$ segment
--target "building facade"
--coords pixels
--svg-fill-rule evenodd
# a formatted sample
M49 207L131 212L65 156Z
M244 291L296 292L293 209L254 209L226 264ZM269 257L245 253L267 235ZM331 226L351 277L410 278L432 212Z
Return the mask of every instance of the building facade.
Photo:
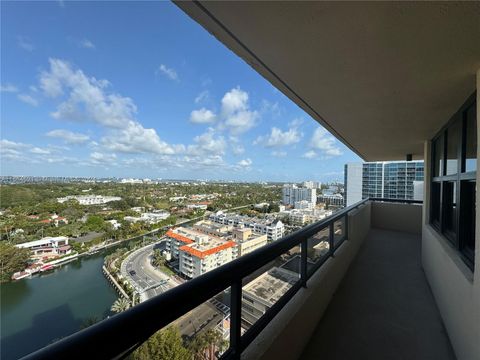
M299 187L294 184L285 184L282 189L282 203L285 205L291 205L293 206L296 202L304 200L311 202L316 205L316 188L308 187Z
M218 237L209 235L190 229L181 227L176 229L167 231L166 236L168 240L166 246L166 251L170 254L171 258L179 260L178 270L184 276L188 278L194 278L229 262L237 257L237 244L233 241L227 241Z
M251 252L267 244L268 242L267 234L254 233L251 228L237 228L232 231L233 236L233 240L237 243L237 250L238 248L237 256L239 257L246 254Z
M45 237L39 240L14 245L18 248L23 248L28 249L32 252L34 257L51 256L58 256L67 255L71 253L71 247L68 243L68 238L64 236L57 237Z
M284 225L281 221L274 218L267 218L265 219L255 218L233 214L235 215L226 214L221 211L217 211L219 212L214 213L209 216L209 219L214 222L226 225L231 225L237 227L246 227L251 228L254 232L262 234L266 234L269 241L274 241L279 239L283 237L285 229L284 230Z
M349 206L365 198L371 197L380 198L397 199L422 200L415 198L414 182L423 182L424 174L424 161L388 161L386 162L369 162L361 164L357 163L350 163L345 165L345 182L346 204Z

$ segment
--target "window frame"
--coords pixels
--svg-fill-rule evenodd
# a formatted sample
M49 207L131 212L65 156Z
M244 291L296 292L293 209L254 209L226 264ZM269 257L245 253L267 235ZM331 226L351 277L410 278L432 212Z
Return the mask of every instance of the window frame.
M476 92L474 92L451 118L430 141L432 151L430 155L430 169L431 173L430 186L430 196L429 223L437 232L447 239L448 243L452 245L459 253L462 259L473 272L475 264L475 256L466 245L466 236L463 229L466 222L465 217L462 217L462 200L465 201L462 197L462 184L468 182L472 182L476 183L476 171L465 172L466 166L466 146L467 112L472 106L476 106ZM460 122L460 129L455 140L457 147L456 151L457 155L457 173L448 175L447 173L449 129ZM456 190L454 202L456 207L456 212L454 222L455 232L447 231L445 214L447 210L446 197L447 190L445 184L449 182L453 182ZM436 150L435 142L443 136L442 156L436 157ZM440 188L439 193L440 199L432 201L434 193L434 183L439 184ZM436 163L437 157L442 159L441 173L435 177ZM434 217L435 210L439 211L439 217L438 222ZM434 208L434 203L438 203L439 209ZM475 198L470 200L475 202Z

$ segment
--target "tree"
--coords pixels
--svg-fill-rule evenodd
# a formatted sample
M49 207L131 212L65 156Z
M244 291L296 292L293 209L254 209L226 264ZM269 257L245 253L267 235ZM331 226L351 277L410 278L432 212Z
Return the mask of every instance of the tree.
M212 329L209 329L196 336L189 344L189 348L192 353L195 360L212 360L216 359L215 355L215 350L223 351L227 347L227 343L219 332Z
M0 282L4 282L9 281L14 273L25 269L27 265L30 258L31 254L30 250L17 248L13 244L2 241L0 243Z
M153 335L137 349L133 352L132 356L133 360L148 360L152 359L161 360L191 360L192 356L191 352L184 345L180 334L177 328L173 326L170 326L159 331Z
M127 310L130 306L130 301L126 299L123 297L119 298L112 304L111 311L117 313L123 312L123 311Z
M153 252L153 256L152 263L155 267L160 267L164 265L166 261L165 257L164 257L159 249L155 249Z
M85 226L91 231L102 231L104 227L105 223L102 217L101 217L97 215L90 215L87 220Z

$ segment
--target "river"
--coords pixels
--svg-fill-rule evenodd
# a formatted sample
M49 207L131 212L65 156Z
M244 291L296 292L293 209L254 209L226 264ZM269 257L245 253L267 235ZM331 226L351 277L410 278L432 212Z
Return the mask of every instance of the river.
M1 299L1 347L0 358L4 360L16 359L40 348L60 338L78 331L87 320L95 317L100 319L112 315L109 309L118 296L114 289L107 281L102 272L103 259L107 252L102 252L95 255L78 259L57 269L52 272L0 285Z

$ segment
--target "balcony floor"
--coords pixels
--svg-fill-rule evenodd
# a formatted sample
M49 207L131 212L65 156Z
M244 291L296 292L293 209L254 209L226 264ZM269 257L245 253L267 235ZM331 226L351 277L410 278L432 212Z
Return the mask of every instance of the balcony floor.
M334 296L300 359L353 359L357 360L388 359L412 359L433 360L456 359L438 310L421 266L421 236L377 229L372 229Z

